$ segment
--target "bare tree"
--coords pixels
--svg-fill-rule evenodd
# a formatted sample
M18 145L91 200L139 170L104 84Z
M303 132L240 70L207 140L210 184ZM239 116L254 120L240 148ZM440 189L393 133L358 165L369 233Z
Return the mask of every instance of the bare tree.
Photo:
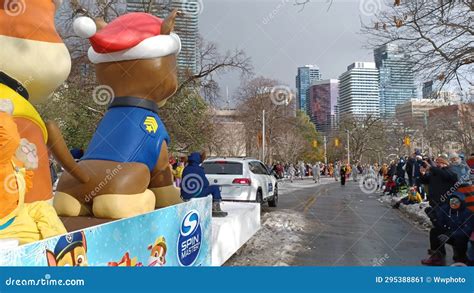
M368 115L361 117L346 117L341 120L339 130L339 136L343 144L347 147L347 131L349 134L350 143L349 143L352 160L361 160L363 155L367 154L369 152L375 152L380 149L380 146L383 145L384 133L382 119L372 115Z
M106 22L110 21L118 16L123 13L120 8L120 3L122 7L125 5L118 0L101 0L87 1L71 0L70 5L72 9L72 16L79 14L88 16L92 18L102 18ZM144 2L144 10L147 6Z
M453 105L440 108L439 112L430 117L430 122L425 131L429 143L434 149L440 153L443 153L449 150L449 144L447 143L458 145L464 153L471 153L474 149L474 119L472 114L474 110L474 104L469 104Z
M461 87L466 84L473 85L472 75L474 71L473 67L474 59L474 26L472 16L474 9L474 2L469 0L453 1L444 0L434 1L427 0L409 1L395 1L394 6L392 1L388 1L387 8L376 15L374 23L364 24L362 31L370 37L369 43L371 47L377 47L385 44L396 43L409 55L414 63L414 69L420 78L428 77L429 80L438 80L440 88L454 81Z
M209 101L213 101L219 96L219 87L214 77L218 74L222 74L233 70L237 70L244 76L250 76L253 70L250 57L247 56L243 50L238 50L228 51L223 54L219 52L217 44L205 40L200 37L199 36L197 45L198 49L197 68L196 72L193 72L187 69L181 76L180 84L178 88L178 92L182 90L183 88L191 86L201 88L204 94Z
M297 162L301 158L301 154L305 151L305 143L306 143L301 135L298 135L297 128L291 126L274 141L279 146L275 150L275 156L274 154L275 159L284 162Z
M171 137L171 150L178 152L185 152L203 150L210 141L212 141L215 130L213 126L212 119L213 114L208 104L202 98L198 90L190 88L186 88L169 100L165 106L160 111L160 115Z
M272 161L272 150L274 141L278 137L280 129L283 129L288 122L288 118L291 116L289 107L275 103L272 99L272 90L281 84L276 80L260 77L248 80L244 80L239 90L238 99L240 103L238 107L240 114L239 116L243 119L247 133L248 149L248 153L254 156L258 155L260 148L255 142L257 142L257 137L264 137L268 148L265 159ZM263 110L265 110L265 119L266 131L262 135Z
M404 124L396 119L392 119L390 120L384 121L384 139L383 143L384 147L382 151L383 156L386 157L391 154L404 155L408 155L410 151L410 146L406 144L405 138L410 138L410 142L414 142L417 138L422 136L422 132L416 130L408 124Z
M237 121L231 121L225 122L213 121L214 131L211 139L208 144L208 150L210 155L223 156L241 156L245 153L246 149L245 140L245 129L243 124L241 124Z
M316 131L314 124L310 121L308 116L301 111L294 115L294 101L292 98L292 94L288 88L283 86L276 80L260 77L243 81L239 94L240 103L238 109L246 130L247 153L253 156L261 157L260 153L262 149L262 140L265 139L265 157L263 160L271 164L275 159L285 161L300 159L300 160L313 161L322 159L322 146L321 140ZM263 111L265 111L265 133L262 133L262 127Z
M300 7L299 13L305 9L306 5L307 4L311 2L311 0L294 0L294 4L292 5L296 6ZM331 8L334 1L332 0L326 0L326 2L328 5L327 11L328 9L328 12L330 8Z

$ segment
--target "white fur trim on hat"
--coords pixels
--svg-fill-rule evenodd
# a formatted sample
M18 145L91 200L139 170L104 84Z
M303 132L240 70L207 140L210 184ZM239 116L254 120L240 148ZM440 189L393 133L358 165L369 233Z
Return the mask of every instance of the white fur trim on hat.
M77 35L82 38L89 38L93 36L97 32L97 28L95 23L93 19L90 18L85 16L81 16L81 17L76 18L73 23L73 29L76 34Z
M150 59L174 54L178 55L181 50L181 42L179 36L172 32L170 35L160 35L148 38L144 40L132 48L120 51L109 53L97 53L91 46L88 51L88 57L91 62L95 64L101 63L121 61L143 59Z

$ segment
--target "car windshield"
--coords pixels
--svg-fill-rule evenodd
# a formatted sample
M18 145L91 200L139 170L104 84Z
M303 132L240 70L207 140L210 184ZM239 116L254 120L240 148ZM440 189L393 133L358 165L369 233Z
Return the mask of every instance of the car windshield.
M243 168L242 163L225 161L213 161L211 162L206 162L202 164L206 174L213 174L234 175L241 175L243 172Z

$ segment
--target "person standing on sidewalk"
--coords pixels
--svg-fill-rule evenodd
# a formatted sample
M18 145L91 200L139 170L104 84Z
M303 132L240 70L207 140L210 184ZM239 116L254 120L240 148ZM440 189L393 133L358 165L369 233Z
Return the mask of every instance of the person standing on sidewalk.
M459 181L463 184L470 184L470 168L462 159L457 153L452 153L449 158L450 162L450 167L453 172L457 175Z
M438 208L444 203L445 203L449 194L456 184L458 179L456 173L453 172L449 166L449 162L445 156L440 156L434 161L436 162L431 164L427 161L423 161L423 165L420 169L421 176L420 179L420 183L428 185L428 196L427 196L430 206L433 210Z
M425 211L432 223L434 228L442 229L442 226L440 222L441 208L446 202L448 199L449 195L453 193L453 189L457 182L457 175L449 167L449 163L447 157L443 156L439 156L435 161L435 163L425 160L420 170L421 175L420 178L420 183L428 185L428 192L427 197L430 206L425 209ZM429 256L421 262L424 264L429 265L430 262L439 263L442 257L438 250L434 251L432 249L428 250Z

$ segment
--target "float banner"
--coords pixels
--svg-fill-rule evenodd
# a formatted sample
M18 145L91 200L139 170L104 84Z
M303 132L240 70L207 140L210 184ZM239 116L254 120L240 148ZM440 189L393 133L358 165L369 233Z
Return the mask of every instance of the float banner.
M211 262L211 197L194 200L134 217L111 222L14 248L0 251L0 266L126 266L130 267L149 266L209 266Z

